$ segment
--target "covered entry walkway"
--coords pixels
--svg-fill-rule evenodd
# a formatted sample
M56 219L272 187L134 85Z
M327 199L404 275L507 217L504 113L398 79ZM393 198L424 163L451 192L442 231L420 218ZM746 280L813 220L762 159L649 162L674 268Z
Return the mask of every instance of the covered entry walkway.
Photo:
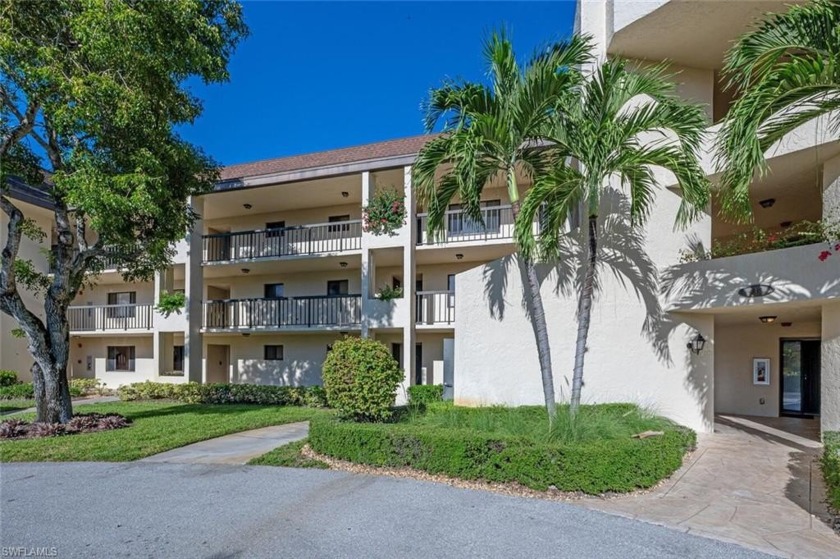
M840 539L829 526L818 459L820 449L818 419L782 418L721 415L716 417L714 434L700 434L698 448L681 470L662 486L645 495L615 499L583 501L591 508L670 526L691 533L735 542L784 557L831 558L840 557Z

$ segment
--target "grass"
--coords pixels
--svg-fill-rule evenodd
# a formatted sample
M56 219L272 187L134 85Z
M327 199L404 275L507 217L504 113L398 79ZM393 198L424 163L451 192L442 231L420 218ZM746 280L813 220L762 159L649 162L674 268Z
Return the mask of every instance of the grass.
M524 439L537 443L565 444L624 439L645 431L663 431L673 427L673 423L646 410L630 404L610 404L581 407L577 418L573 419L567 405L559 405L554 426L549 431L547 411L541 406L506 407L502 406L471 408L454 406L450 403L440 403L427 406L425 412L419 413L408 412L401 416L400 422L440 429L462 429L489 435Z
M14 399L10 400L0 400L0 413L8 413L30 408L35 407L35 401L32 399Z
M840 515L840 432L824 432L823 437L824 449L821 461L822 471L826 485L827 501L834 515Z
M307 468L328 469L329 467L326 463L303 456L301 453L303 446L307 444L309 440L306 439L290 443L277 448L266 454L251 460L248 464L253 465L277 466L299 468Z
M41 461L131 461L196 442L237 432L269 426L308 420L326 412L312 408L268 406L241 404L212 405L151 402L116 402L85 405L84 412L119 413L132 420L134 425L124 429L94 433L35 439L0 441L0 462ZM30 414L17 417L24 419L33 419Z

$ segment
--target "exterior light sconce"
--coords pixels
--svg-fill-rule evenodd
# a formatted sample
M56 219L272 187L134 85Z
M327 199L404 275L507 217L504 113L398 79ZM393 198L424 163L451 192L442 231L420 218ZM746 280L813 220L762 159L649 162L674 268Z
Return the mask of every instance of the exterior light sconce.
M759 317L760 321L765 324L769 324L775 322L777 318L777 316L771 315L767 315L769 316L763 316Z
M246 203L242 206L247 210L253 209L252 208L253 206L249 203Z
M772 286L764 284L753 284L739 289L738 294L742 297L750 298L763 297L771 293L775 290Z
M457 253L455 256L457 260L462 260L464 256L462 253Z
M340 262L339 263L340 267L342 268L346 268L348 265L348 263L344 261Z
M690 351L696 355L700 354L704 347L707 340L698 332L695 337L688 342L686 346Z
M759 201L759 205L763 208L767 209L773 207L776 201L775 198L770 198Z
M349 196L349 192L345 191L343 191L342 190L341 195L344 198L348 198Z
M250 273L250 269L248 268L242 268L241 270L243 274L247 274Z

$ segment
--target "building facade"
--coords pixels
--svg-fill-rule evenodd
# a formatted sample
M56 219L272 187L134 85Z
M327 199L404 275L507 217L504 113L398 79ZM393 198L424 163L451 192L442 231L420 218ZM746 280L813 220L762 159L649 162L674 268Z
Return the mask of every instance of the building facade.
M145 284L127 284L113 268L100 275L97 285L80 294L71 311L71 377L96 377L110 387L146 380L173 382L228 382L303 385L320 383L321 366L333 342L345 335L369 336L386 343L405 370L404 384L445 384L447 397L462 405L543 403L534 335L522 299L522 272L515 256L511 210L504 183L490 184L483 193L483 224L469 220L455 203L445 217L442 235L431 238L412 190L411 165L427 137L421 136L344 149L226 167L214 192L191 201L201 219L178 248L172 267ZM605 256L592 319L583 396L585 402L633 401L700 431L712 430L716 413L819 416L823 429L840 430L840 257L820 262L821 243L712 259L690 256L752 229L721 220L714 202L704 217L682 232L673 228L680 197L673 177L663 173L653 215L644 231L629 227L625 196L618 184L604 199L603 215L615 216L600 236ZM711 136L702 162L714 182L713 137L733 98L718 80L725 50L762 13L783 10L787 2L583 1L578 3L577 30L594 36L599 57L623 56L643 66L669 59L680 95L706 106ZM753 185L754 226L775 235L804 222L837 219L840 202L840 146L825 123L818 121L803 126L770 150L770 174ZM570 258L541 270L558 401L568 399L576 333L575 235L570 236ZM393 235L375 235L362 228L362 207L383 188L404 193L408 219ZM12 319L0 315L0 367L26 372L30 363L24 341L11 336ZM163 292L183 291L187 302L183 311L166 317L154 309ZM19 194L19 202L49 230L50 214L42 202ZM21 254L47 266L39 245L27 239ZM382 298L383 288L402 290L400 298ZM530 186L522 176L522 192Z

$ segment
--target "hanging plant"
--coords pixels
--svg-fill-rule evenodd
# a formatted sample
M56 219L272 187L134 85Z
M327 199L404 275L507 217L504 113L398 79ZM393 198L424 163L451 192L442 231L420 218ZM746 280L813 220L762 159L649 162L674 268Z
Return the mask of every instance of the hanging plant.
M180 314L186 303L186 298L184 293L179 291L171 293L165 291L161 293L158 304L155 309L167 318L173 313Z
M397 230L406 223L406 211L403 194L393 188L383 190L373 195L367 206L363 208L363 225L364 231L377 235L385 235L394 236Z

